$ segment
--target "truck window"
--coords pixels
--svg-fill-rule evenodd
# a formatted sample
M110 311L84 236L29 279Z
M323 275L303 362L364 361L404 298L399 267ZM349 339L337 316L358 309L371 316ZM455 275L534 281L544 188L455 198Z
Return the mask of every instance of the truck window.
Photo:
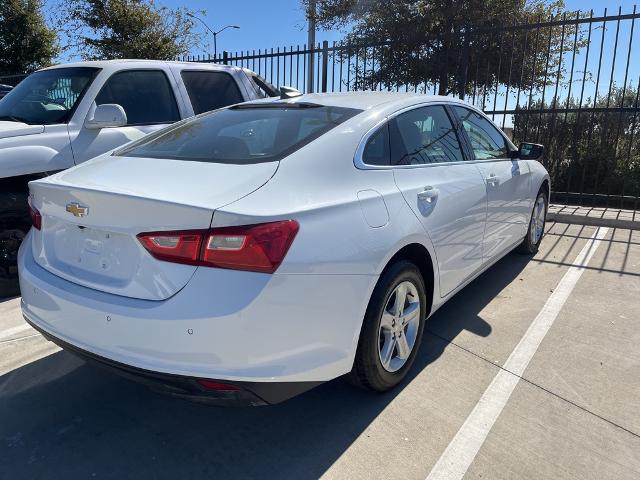
M258 93L262 98L273 97L279 97L280 94L277 88L255 73L250 73L249 77L252 82Z
M198 114L213 110L244 101L236 82L230 74L223 72L210 71L182 70L181 75L193 107L194 113Z
M120 104L127 114L127 125L137 125L171 123L180 120L179 110L170 84L164 72L157 70L128 70L115 73L107 81L96 98L96 104Z
M67 123L70 119L78 104L100 69L89 67L70 67L66 68L56 68L38 71L30 75L9 92L0 104L0 120L5 121L23 122L29 124L48 124Z

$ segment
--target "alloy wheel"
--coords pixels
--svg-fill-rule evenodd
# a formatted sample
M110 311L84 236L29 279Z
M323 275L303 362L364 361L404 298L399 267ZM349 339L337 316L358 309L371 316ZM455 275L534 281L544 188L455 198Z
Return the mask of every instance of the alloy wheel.
M544 196L540 195L537 199L534 208L531 219L530 233L531 237L531 243L534 245L538 243L544 232L545 220L546 206L546 202Z
M389 372L395 372L402 368L407 361L415 345L420 322L420 314L421 310L420 299L416 286L411 281L402 281L393 291L389 297L385 306L380 323L379 334L378 354L383 368Z

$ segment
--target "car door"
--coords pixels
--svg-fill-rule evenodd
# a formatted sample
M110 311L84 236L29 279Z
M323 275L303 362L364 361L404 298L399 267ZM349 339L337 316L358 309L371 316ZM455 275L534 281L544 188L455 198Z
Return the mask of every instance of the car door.
M395 180L407 203L421 222L436 251L441 297L445 296L457 288L482 267L483 257L482 247L486 213L486 190L483 179L474 164L466 161L454 126L444 105L430 105L404 111L389 120L390 159L393 167Z
M530 188L529 184L531 175L528 163L511 157L511 149L506 138L492 122L479 113L463 106L454 106L452 109L458 119L461 135L467 143L471 154L486 184L487 198L487 222L484 240L484 261L488 262L504 253L507 249L511 248L523 238L526 232L531 209Z
M88 113L88 117L92 117L95 106L103 104L117 104L123 107L127 117L127 125L120 127L113 127L98 129L90 129L82 125L74 132L70 131L71 141L75 164L80 163L166 126L180 119L180 113L169 77L165 71L160 69L145 69L143 70L126 70L114 73L105 83L96 97L94 104Z

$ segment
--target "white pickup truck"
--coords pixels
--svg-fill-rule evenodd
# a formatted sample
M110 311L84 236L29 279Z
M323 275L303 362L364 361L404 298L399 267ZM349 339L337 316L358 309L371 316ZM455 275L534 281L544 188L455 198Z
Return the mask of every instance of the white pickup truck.
M31 74L0 101L0 297L17 293L15 263L18 246L30 226L27 204L28 181L71 167L181 119L232 104L280 94L274 87L250 70L231 66L198 63L137 60L113 60L67 64L44 69Z

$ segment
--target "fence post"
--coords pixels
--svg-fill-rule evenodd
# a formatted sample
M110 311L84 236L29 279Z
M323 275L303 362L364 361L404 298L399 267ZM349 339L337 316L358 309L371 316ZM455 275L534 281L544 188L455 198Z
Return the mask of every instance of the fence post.
M473 35L471 31L465 31L463 38L463 51L461 56L461 60L459 66L460 69L458 79L459 77L459 89L458 94L460 99L463 100L465 99L466 90L468 78L468 71L470 59L470 46L472 39L472 35Z
M324 39L322 46L322 53L323 57L322 64L322 75L321 92L326 93L327 89L328 59L328 41Z
M223 51L223 64L226 65L228 64L228 53L227 51Z

